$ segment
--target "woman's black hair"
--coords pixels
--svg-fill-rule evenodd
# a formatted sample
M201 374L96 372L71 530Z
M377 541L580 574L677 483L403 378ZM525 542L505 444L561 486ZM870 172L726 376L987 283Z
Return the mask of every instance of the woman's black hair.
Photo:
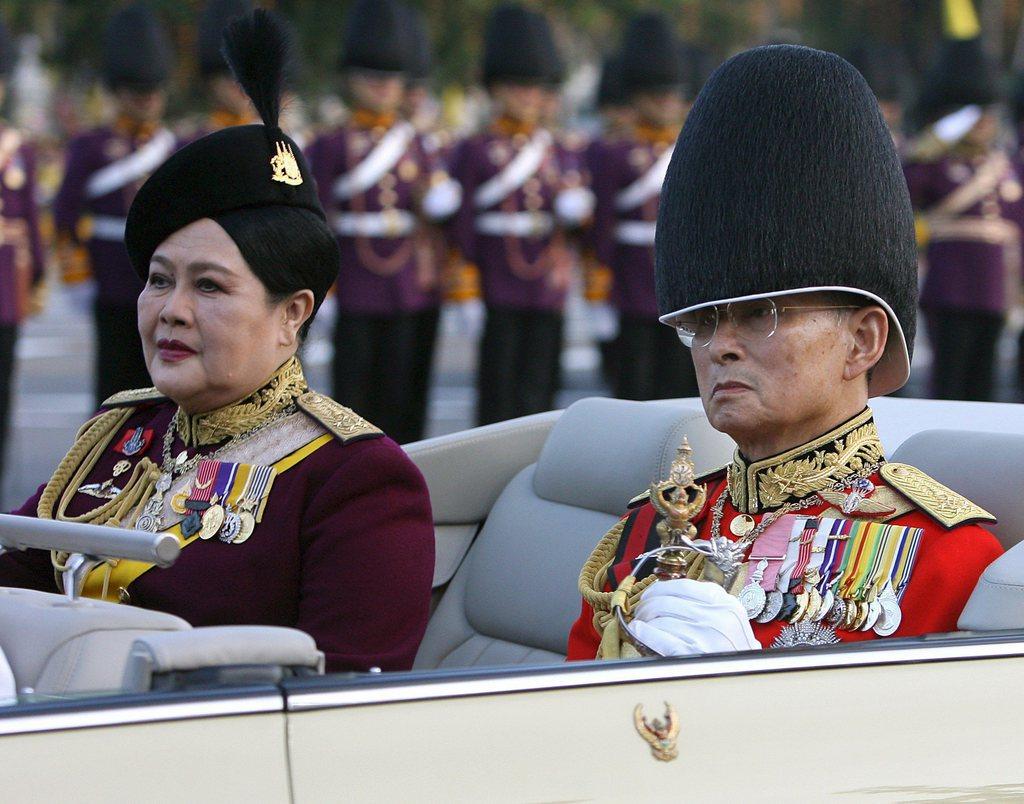
M306 209L287 206L265 206L238 209L214 216L214 220L224 229L236 244L249 267L265 287L272 301L277 302L298 291L310 289L314 296L314 310L299 331L300 338L304 339L317 312L337 276L340 260L339 249L334 235L321 218Z

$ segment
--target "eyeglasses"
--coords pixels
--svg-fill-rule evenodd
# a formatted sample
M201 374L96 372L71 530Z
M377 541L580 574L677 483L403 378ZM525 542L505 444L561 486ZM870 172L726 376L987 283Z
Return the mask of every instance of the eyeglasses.
M808 312L853 309L860 309L855 305L813 306L777 306L772 298L765 298L748 301L730 303L723 306L708 306L680 316L670 323L675 328L682 343L688 347L699 346L709 346L723 317L727 319L737 337L749 341L760 341L769 338L777 331L780 317L783 313Z

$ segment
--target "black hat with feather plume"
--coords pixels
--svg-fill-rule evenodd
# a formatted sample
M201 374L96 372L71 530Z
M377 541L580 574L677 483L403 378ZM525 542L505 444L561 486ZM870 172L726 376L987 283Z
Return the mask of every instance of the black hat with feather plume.
M250 12L253 6L251 0L210 0L204 8L198 26L198 46L199 68L202 77L207 78L218 75L230 74L230 68L226 61L222 52L223 34L225 29L230 22Z
M146 278L153 253L168 236L199 219L210 218L222 226L237 244L250 266L271 291L294 284L313 290L318 306L335 280L338 269L337 245L327 225L310 168L299 146L278 127L281 99L290 56L289 34L282 21L269 12L258 9L232 22L224 32L224 55L234 75L251 100L264 123L225 128L198 139L175 153L149 178L136 195L128 215L125 242L133 266L139 275ZM254 217L259 216L261 229L272 228L275 218L287 218L292 232L303 230L295 237L284 236L285 241L323 243L315 259L301 253L291 256L286 267L261 267L256 249L249 248ZM285 270L302 274L293 281L282 282L277 272Z

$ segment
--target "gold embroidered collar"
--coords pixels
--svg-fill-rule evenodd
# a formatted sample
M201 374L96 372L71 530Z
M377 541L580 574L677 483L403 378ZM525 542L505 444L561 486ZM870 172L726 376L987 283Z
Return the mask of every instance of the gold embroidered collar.
M267 382L254 393L237 402L206 413L191 415L186 414L179 408L175 416L175 428L187 446L194 448L220 443L228 438L250 430L273 416L292 403L308 390L301 364L297 358L293 356L281 366Z
M866 408L863 412L831 431L807 443L775 456L754 462L748 462L737 449L728 472L728 484L731 500L738 510L745 513L756 513L781 506L827 488L850 475L862 473L867 468L884 461L884 454L870 408Z

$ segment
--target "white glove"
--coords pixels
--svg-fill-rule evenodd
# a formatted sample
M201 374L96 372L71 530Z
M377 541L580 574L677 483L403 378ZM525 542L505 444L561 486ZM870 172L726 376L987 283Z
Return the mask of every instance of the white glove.
M440 222L449 218L457 212L462 202L463 196L463 189L461 184L453 179L448 178L432 185L424 195L421 204L421 208L425 216L431 221Z
M63 292L69 306L78 313L91 315L97 290L95 280L89 279L84 281L63 285Z
M469 339L477 339L482 333L486 317L486 310L482 301L478 299L473 299L466 301L446 305L444 315L452 322L451 329L458 334Z
M746 613L739 601L717 584L687 579L656 582L643 593L628 628L633 635L663 656L683 656L762 649L760 643L755 639Z
M592 216L596 201L593 192L587 188L578 186L564 189L558 192L554 200L554 210L557 217L562 224L571 227L580 226Z
M590 327L590 333L595 341L602 342L613 340L619 333L619 316L617 310L608 303L600 302L592 302L588 304L587 316Z

